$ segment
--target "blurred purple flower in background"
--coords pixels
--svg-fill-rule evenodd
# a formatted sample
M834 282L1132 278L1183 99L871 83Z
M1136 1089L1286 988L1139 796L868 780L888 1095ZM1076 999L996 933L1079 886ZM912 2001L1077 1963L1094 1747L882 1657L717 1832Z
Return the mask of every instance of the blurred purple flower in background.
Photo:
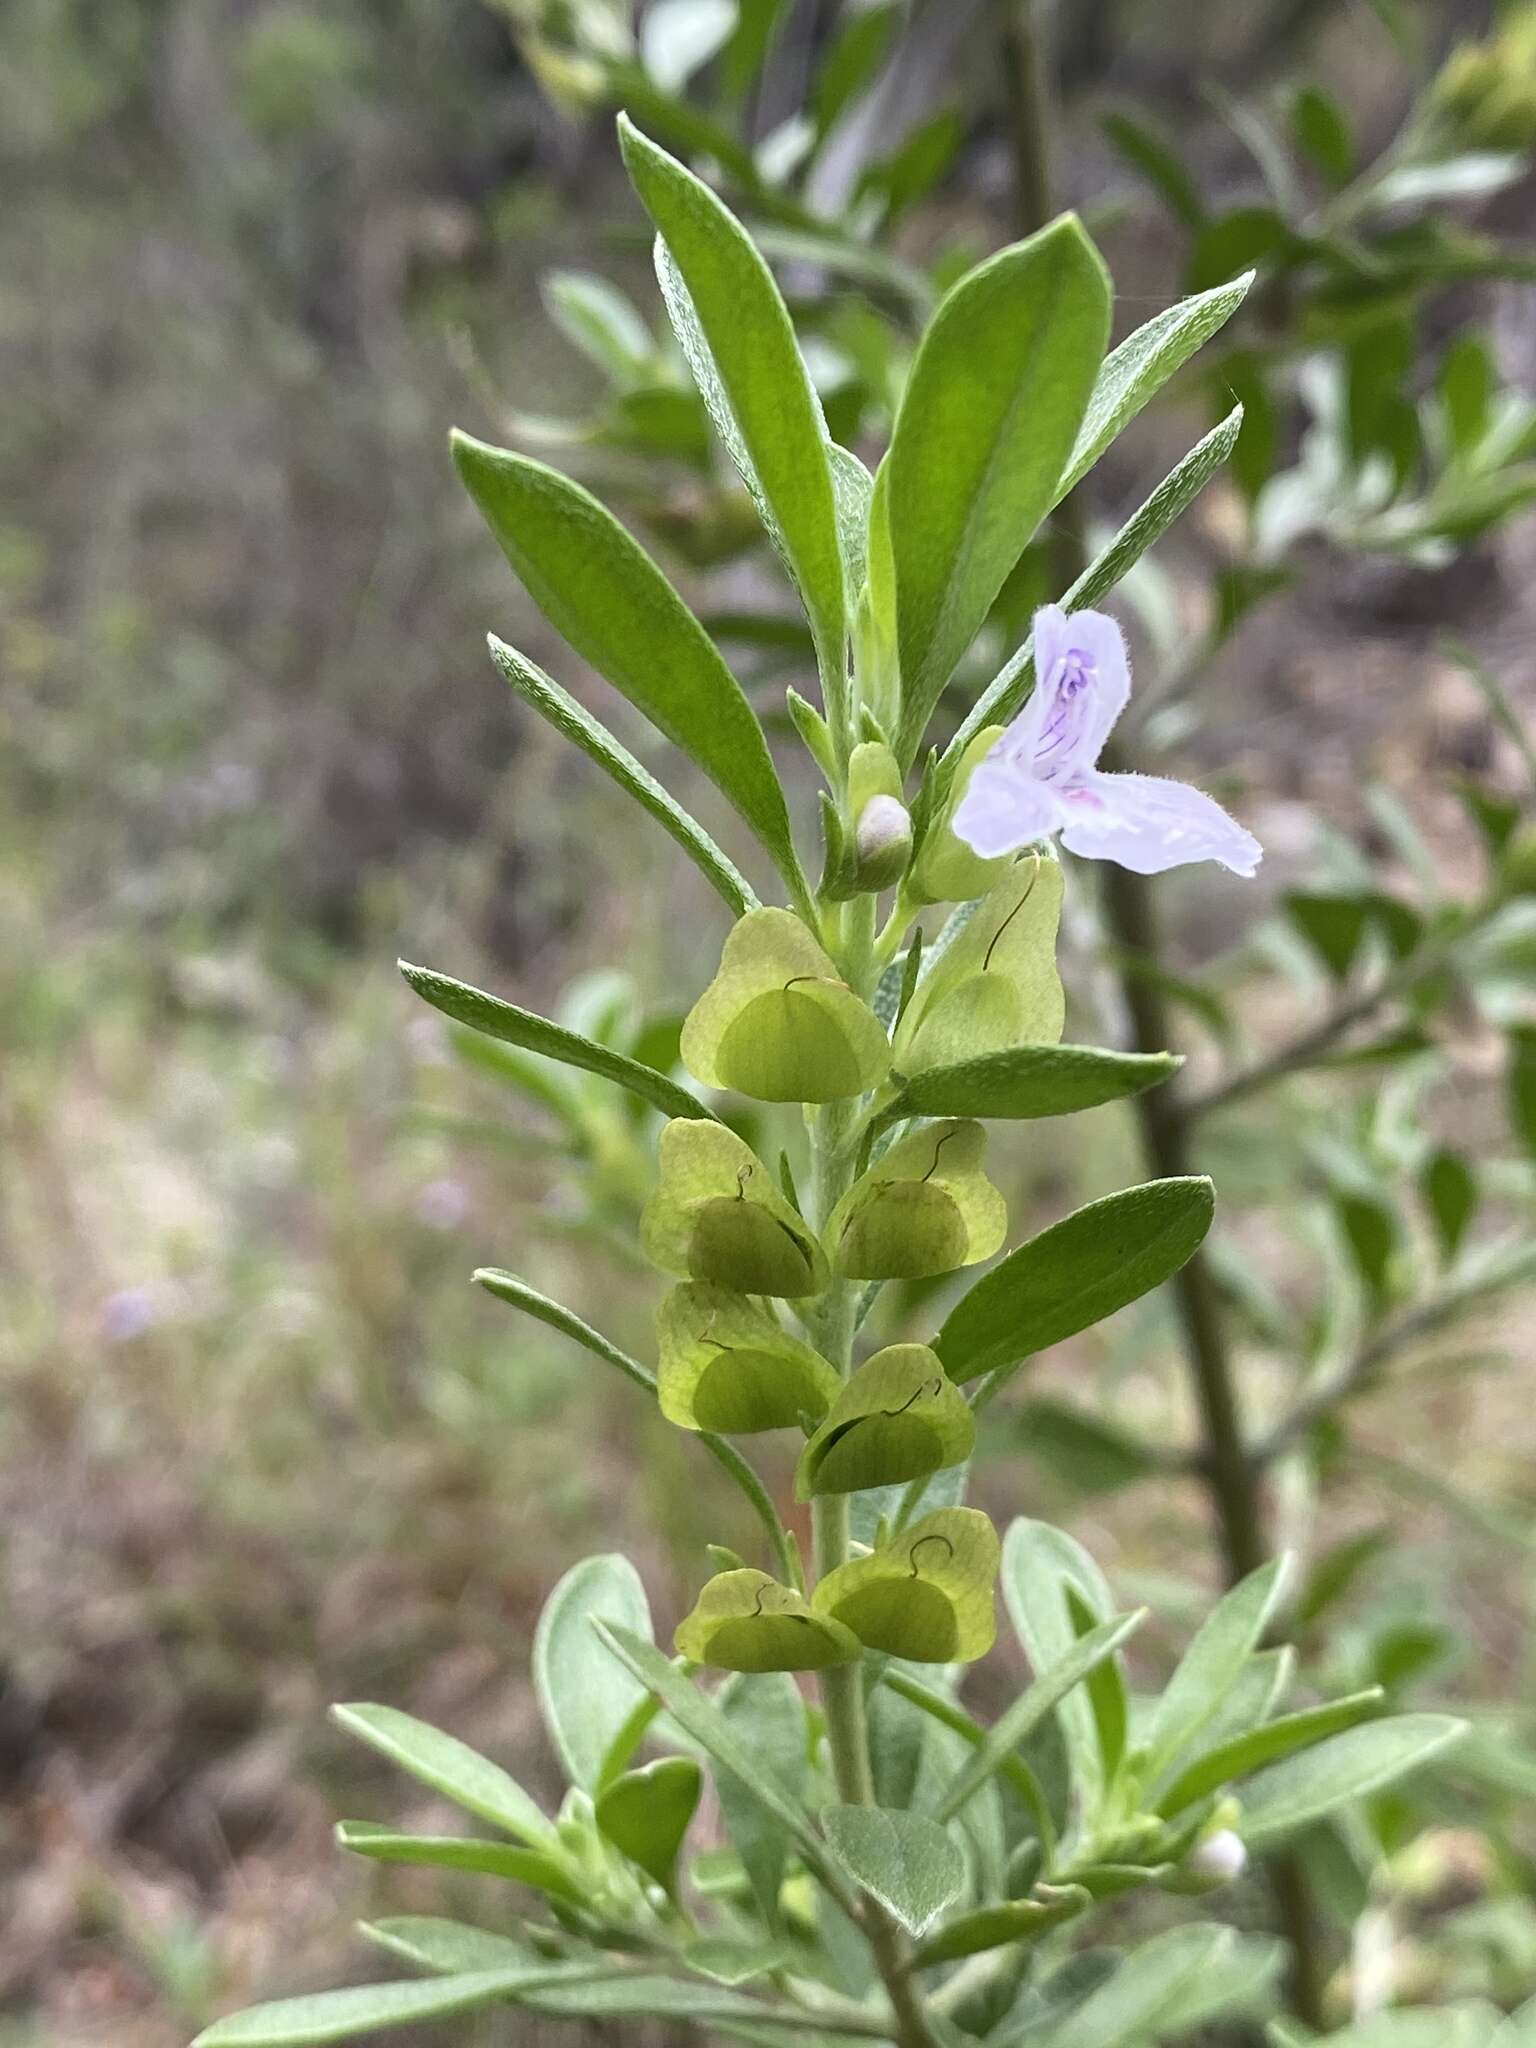
M1097 760L1130 694L1130 667L1119 625L1106 614L1047 606L1036 612L1033 624L1036 687L1027 705L976 769L954 818L955 834L985 859L1005 854L1059 832L1066 849L1081 857L1110 860L1145 875L1186 864L1213 859L1241 876L1252 876L1263 854L1257 840L1202 791L1171 779L1099 771Z

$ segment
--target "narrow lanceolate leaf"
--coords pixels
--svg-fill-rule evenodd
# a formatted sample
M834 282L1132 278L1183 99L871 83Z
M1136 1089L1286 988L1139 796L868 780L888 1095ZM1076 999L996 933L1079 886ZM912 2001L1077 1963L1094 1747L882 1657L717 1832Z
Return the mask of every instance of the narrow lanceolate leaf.
M1248 1783L1243 1795L1242 1834L1250 1846L1260 1847L1313 1821L1340 1806L1370 1794L1416 1769L1465 1733L1467 1723L1445 1715L1418 1713L1397 1716L1352 1728L1270 1767Z
M620 1371L633 1382L654 1395L657 1391L656 1375L614 1345L572 1311L536 1291L515 1275L498 1269L477 1269L472 1277L486 1291L567 1336Z
M1222 1706L1251 1654L1256 1650L1283 1590L1290 1571L1290 1557L1281 1555L1250 1574L1224 1596L1202 1624L1160 1698L1147 1735L1150 1772L1157 1773L1205 1728Z
M633 1565L624 1556L614 1553L587 1558L571 1568L557 1584L542 1611L535 1634L532 1661L536 1693L548 1730L574 1783L590 1791L599 1785L610 1746L641 1700L644 1689L607 1653L597 1632L602 1625L621 1624L643 1641L650 1633L650 1615L644 1588Z
M1254 281L1252 270L1227 284L1182 301L1159 312L1112 351L1104 361L1094 385L1072 454L1057 489L1057 499L1064 498L1170 377L1233 316Z
M398 964L405 979L424 1000L451 1018L495 1038L611 1080L671 1117L708 1118L711 1113L687 1090L654 1069L538 1015L450 977L402 961Z
M1184 511L1229 457L1242 425L1243 409L1238 405L1217 427L1204 437L1135 511L1077 579L1060 602L1068 612L1098 605ZM1008 724L1027 699L1033 684L1033 639L1027 639L972 707L946 749L936 778L940 795L947 788L956 764L977 734L990 725Z
M664 264L662 282L673 323L707 405L800 589L826 671L842 677L845 609L842 564L824 421L781 296L767 264L733 215L703 182L619 116L620 146L632 181L664 244L682 290L669 290Z
M1383 1695L1380 1687L1376 1687L1269 1721L1210 1748L1176 1776L1155 1798L1155 1810L1163 1817L1174 1816L1208 1794L1235 1783L1259 1769L1377 1715Z
M892 1122L915 1114L1023 1120L1069 1114L1131 1096L1168 1079L1182 1063L1176 1055L1122 1053L1082 1045L1023 1045L922 1072L907 1081L886 1117Z
M522 1884L575 1905L584 1904L586 1897L563 1856L504 1843L458 1836L430 1837L406 1834L367 1822L343 1821L337 1827L338 1846L370 1860L419 1867L454 1869L487 1875Z
M672 741L693 758L741 812L793 888L801 880L785 802L760 725L721 655L656 564L605 507L583 488L543 464L456 432L452 446L459 473L532 598L569 644Z
M529 1973L517 1968L468 1973L429 1980L379 1984L268 2003L219 2020L199 2034L192 2048L299 2048L374 2035L379 2029L406 2026L458 2015L518 1994Z
M741 1732L722 1714L717 1706L651 1643L624 1626L598 1624L598 1634L618 1663L660 1700L676 1722L739 1782L740 1786L793 1838L812 1867L826 1874L831 1869L823 1843L806 1813L785 1789L777 1775L766 1771ZM832 1871L832 1886L842 1903L849 1904L852 1896Z
M970 1756L953 1779L936 1810L938 1819L950 1820L1052 1712L1058 1704L1133 1633L1145 1617L1145 1609L1096 1625L1012 1704L989 1731L983 1745Z
M488 638L492 657L514 689L565 737L577 746L652 816L666 830L738 917L758 905L755 892L715 841L626 748L583 705L523 655L493 635Z
M1030 2043L1030 2048L1124 2048L1156 2038L1165 2014L1177 2011L1202 1974L1221 1961L1237 1940L1231 1930L1202 1924L1173 1930L1141 1946L1063 2020Z
M507 1772L454 1737L389 1706L355 1702L332 1707L336 1722L407 1772L468 1811L533 1846L547 1846L557 1840L554 1825Z
M436 1916L402 1915L360 1924L358 1931L370 1941L409 1962L437 1974L451 1975L491 1969L551 1967L534 1950L512 1938Z
M1110 1592L1094 1560L1073 1537L1042 1522L1018 1517L1004 1535L1001 1574L1004 1603L1016 1635L1035 1673L1048 1674L1070 1656L1089 1629L1080 1625L1078 1615L1088 1615L1090 1627L1109 1616ZM1091 1824L1106 1782L1098 1719L1086 1685L1065 1692L1055 1706L1057 1721L1065 1743L1072 1780Z
M1088 1204L1021 1246L983 1276L951 1312L933 1345L950 1376L961 1381L1006 1367L1092 1325L1162 1283L1191 1257L1209 1230L1214 1203L1211 1181L1198 1176L1153 1182Z
M823 1828L841 1867L862 1889L880 1901L913 1935L921 1935L964 1887L966 1871L962 1850L938 1822L918 1814L860 1805L841 1805L826 1809L821 1816Z
M954 1918L920 1944L912 1959L912 1968L924 1969L999 1947L1037 1940L1055 1927L1087 1910L1092 1902L1089 1892L1080 1885L1039 1887L1048 1896L1036 1896L978 1908Z
M1102 261L1075 219L1068 216L991 258L959 281L942 302L920 346L905 388L885 466L903 702L900 755L910 761L939 695L1048 508L1074 444L1108 337L1110 290Z

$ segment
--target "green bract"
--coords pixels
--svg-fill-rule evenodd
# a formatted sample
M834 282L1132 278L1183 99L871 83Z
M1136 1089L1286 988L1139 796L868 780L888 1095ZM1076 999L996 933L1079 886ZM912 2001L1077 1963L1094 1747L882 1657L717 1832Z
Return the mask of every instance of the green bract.
M848 986L821 945L797 916L784 909L759 909L740 919L728 936L717 975L693 1007L683 1027L680 1052L687 1067L701 1082L773 1102L824 1102L859 1094L879 1083L889 1067L890 1046L876 1017Z
M706 1120L678 1119L666 1125L661 1135L658 1185L642 1211L641 1233L646 1252L662 1270L740 1292L793 1298L816 1293L827 1283L827 1261L814 1235L779 1193L767 1168L746 1143L724 1126Z
M816 1613L849 1627L867 1648L911 1661L938 1663L975 1661L991 1648L996 1632L994 1593L1000 1558L999 1540L988 1517L974 1509L944 1508L923 1517L869 1555L840 1566L818 1582L812 1603Z
M975 1444L975 1424L971 1409L932 1351L920 1344L898 1344L876 1353L844 1384L803 1453L797 1470L796 1495L803 1500L906 1481L964 1461Z
M738 1569L720 1574L705 1584L691 1613L677 1626L675 1648L696 1663L743 1673L812 1670L855 1661L860 1654L860 1641L844 1623L812 1608L804 1596L757 1569Z
M981 1170L986 1136L979 1122L947 1120L927 1125L897 1142L859 1179L834 1209L827 1228L827 1241L838 1271L851 1279L920 1278L943 1274L988 1259L1001 1247L1008 1225L1005 1201Z
M1026 1043L1055 1043L1061 1036L1066 1004L1054 956L1062 893L1061 867L1046 855L1032 855L1009 865L951 943L936 955L920 979L894 1040L893 1065L898 1074L911 1075Z
M797 1425L804 1416L814 1421L824 1415L840 1384L836 1370L817 1352L782 1328L772 1314L744 1295L712 1284L694 1282L675 1287L657 1312L659 1400L663 1415L683 1428L746 1434Z

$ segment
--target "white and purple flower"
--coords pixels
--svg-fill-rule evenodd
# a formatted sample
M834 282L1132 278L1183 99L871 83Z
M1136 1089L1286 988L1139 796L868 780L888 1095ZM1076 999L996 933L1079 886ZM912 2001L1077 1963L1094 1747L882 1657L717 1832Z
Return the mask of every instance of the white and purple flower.
M1252 877L1263 854L1258 841L1202 791L1172 779L1099 771L1097 760L1130 694L1130 667L1119 624L1103 613L1047 607L1036 612L1033 627L1036 685L1029 702L975 770L952 821L955 834L982 858L996 858L1059 832L1066 849L1082 858L1107 859L1148 876L1197 861L1215 860L1237 875Z

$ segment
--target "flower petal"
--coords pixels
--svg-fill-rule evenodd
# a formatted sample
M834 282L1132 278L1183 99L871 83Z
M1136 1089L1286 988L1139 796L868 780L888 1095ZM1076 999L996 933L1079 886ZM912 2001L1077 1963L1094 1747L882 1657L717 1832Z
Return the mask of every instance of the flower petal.
M1030 700L1004 738L1001 747L1024 762L1039 780L1060 784L1093 771L1109 733L1124 707L1130 691L1130 670L1125 643L1118 624L1106 614L1085 610L1068 615L1056 606L1046 606L1035 613L1033 632L1036 684Z
M1138 873L1151 875L1190 863L1211 860L1244 877L1252 877L1263 854L1258 841L1203 792L1179 781L1136 774L1092 774L1060 792L1064 846L1080 857L1111 860Z
M1064 813L1056 792L1031 774L1027 764L1006 750L1006 735L974 770L967 789L953 816L952 829L957 837L983 858L994 858L1043 839L1062 826Z

